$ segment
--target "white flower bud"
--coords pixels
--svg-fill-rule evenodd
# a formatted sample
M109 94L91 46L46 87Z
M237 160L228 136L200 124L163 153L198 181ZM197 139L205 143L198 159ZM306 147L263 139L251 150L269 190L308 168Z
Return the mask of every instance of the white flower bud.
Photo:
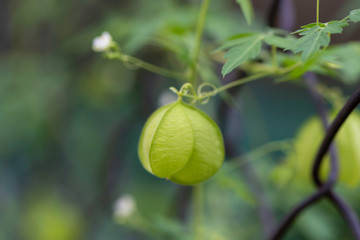
M112 38L110 34L107 32L103 32L102 35L95 38L94 38L92 46L92 49L96 52L103 52L107 50L111 47L112 42Z
M122 196L115 202L114 207L114 216L122 219L126 218L130 216L134 213L136 208L136 204L134 199L131 194L126 194Z

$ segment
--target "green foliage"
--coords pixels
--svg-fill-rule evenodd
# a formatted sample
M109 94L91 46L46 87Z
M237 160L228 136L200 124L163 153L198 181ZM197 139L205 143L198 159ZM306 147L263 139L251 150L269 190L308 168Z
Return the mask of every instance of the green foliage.
M135 64L104 60L91 52L91 39L105 31L110 32L124 54L130 54L142 61L186 76L193 63L192 56L198 10L194 1L163 0L97 1L19 0L0 3L3 24L0 48L0 196L0 239L104 239L108 240L127 239L192 239L192 208L188 206L186 222L179 221L168 212L174 213L181 204L177 186L170 181L162 181L144 172L137 160L136 149L141 127L148 114L155 109L164 90L175 84L183 84L183 79L177 81L140 70ZM223 70L224 75L239 67L246 74L251 76L272 76L276 79L295 79L310 71L322 75L330 76L347 84L358 83L360 75L360 50L358 42L330 46L325 35L341 33L346 24L360 22L359 9L353 10L344 20L319 23L319 27L309 39L308 32L299 39L279 29L267 29L260 17L254 17L251 0L213 1L210 6L199 56L195 87L205 83L204 92L219 89L224 82L219 76L219 66L225 63L223 56L228 50L227 69ZM298 89L299 81L274 86L266 81L247 85L243 88L257 93L253 98L223 91L206 105L199 106L220 122L233 151L253 152L252 148L265 142L288 138L304 116L313 110L307 106L308 95ZM239 170L242 166L234 159L229 159L219 174L205 183L204 220L202 227L205 232L204 239L214 240L249 239L263 239L262 228L257 213L259 205L256 196ZM251 162L269 198L272 208L281 213L301 197L294 185L305 185L302 179L285 189L280 189L269 183L268 171L276 166L284 155L267 153ZM335 232L347 240L348 228L329 220L331 211L321 205L319 209L324 215L309 216L289 239L326 239ZM139 222L115 224L112 218L111 207L117 196L124 191L134 194L138 201L139 213L144 214L145 225ZM359 159L349 139L358 146L357 121L337 139L342 159ZM305 51L304 45L298 55L290 53L306 36L309 40L319 38L305 63L301 58ZM249 108L243 112L247 119L243 122L228 115L240 105L239 100ZM343 194L357 208L359 197L355 192ZM283 169L283 179L293 176L293 165ZM290 106L295 110L291 116L283 114L283 107ZM345 161L345 168L358 171L353 161ZM354 90L336 82L330 82L348 91ZM316 28L316 24L311 24L298 33ZM232 106L231 111L223 107L223 100ZM225 171L233 164L237 170L230 173ZM308 142L312 141L317 130L308 135ZM355 185L355 179L341 177ZM243 14L233 5L240 4ZM309 227L314 227L315 234L308 232ZM265 114L254 114L256 108ZM241 81L232 81L234 88ZM239 132L249 133L234 137ZM219 41L224 43L218 48Z
M354 9L356 10L352 10L349 15L348 18L349 16L350 20L354 22L355 23L359 22L360 20L360 9Z
M344 27L348 26L348 18L353 22L360 21L359 14L359 9L355 10L352 10L347 17L340 21L332 21L325 23L313 23L302 26L300 30L293 33L298 33L301 37L297 42L296 46L293 53L297 53L301 52L302 60L307 61L308 59L322 48L326 48L330 43L330 38L331 34L338 34L342 33Z
M337 69L335 77L340 80L347 84L354 84L360 81L360 70L359 66L360 58L360 44L356 42L346 44L336 45L328 49L322 58L322 65L327 66L331 75Z
M287 35L283 36L278 34L271 30L267 32L259 32L245 33L239 34L230 38L226 41L217 49L214 51L217 52L223 50L228 50L224 57L227 60L222 69L222 75L225 76L243 63L250 60L259 57L264 41L267 45L278 47L284 49L291 49L293 46L296 39L292 35ZM280 31L278 32L281 34L284 32Z
M236 1L240 6L247 22L249 24L251 24L252 21L254 16L254 12L251 0L236 0Z
M347 22L339 21L332 21L324 24L319 22L319 24L313 23L300 27L303 28L293 33L299 33L299 35L303 37L297 40L294 50L294 53L298 53L301 52L302 54L301 56L303 61L306 61L317 52L322 48L327 47L330 43L330 38L331 34L337 34L342 33L344 26L348 26Z
M23 230L22 235L24 239L35 240L76 240L82 237L82 227L81 218L73 206L67 204L53 196L50 195L46 196L39 195L30 200L23 215Z
M293 79L301 76L307 71L317 69L315 70L322 74L332 74L333 72L325 70L321 67L319 67L322 58L318 56L321 55L320 50L327 49L330 44L331 36L333 34L340 34L343 32L343 28L349 25L349 21L356 22L359 14L358 10L351 11L349 16L340 21L330 21L326 23L312 23L302 26L300 30L295 31L293 34L299 34L300 38L297 39L288 34L276 29L266 32L261 31L259 32L241 33L232 37L227 39L215 52L220 51L227 50L225 57L227 60L222 69L222 75L224 76L250 59L258 58L262 49L262 42L286 50L290 50L296 54L300 53L303 64L294 70L287 76L280 78L283 79ZM296 59L296 56L286 56L295 64L300 61Z
M264 40L267 44L271 46L275 46L282 49L292 49L294 44L294 42L296 39L291 35L281 36L269 34L264 38Z
M298 40L294 50L295 54L296 53L302 52L302 60L305 61L309 59L314 53L321 49L321 47L326 47L329 45L330 41L330 37L328 33L326 32L325 27L313 26L315 27L307 28L306 30L302 30L299 33L302 37Z
M222 69L222 75L224 76L229 73L241 64L250 58L256 58L260 53L263 37L262 35L256 35L254 36L253 36L242 39L243 41L237 43L238 46L232 48L226 53L225 58L227 58L228 59Z

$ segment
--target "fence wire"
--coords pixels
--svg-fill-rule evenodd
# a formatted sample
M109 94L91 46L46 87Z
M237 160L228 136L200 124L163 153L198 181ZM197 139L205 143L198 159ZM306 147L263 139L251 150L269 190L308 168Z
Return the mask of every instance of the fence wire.
M339 161L335 147L332 143L337 133L346 120L360 102L360 88L351 96L338 114L334 121L329 126L327 115L326 105L324 100L317 90L317 79L315 74L308 73L303 77L312 98L317 112L321 119L324 128L326 132L325 136L314 160L312 175L313 180L317 188L316 192L306 198L296 206L289 212L275 229L268 240L280 240L292 225L295 219L308 207L316 203L321 199L326 198L337 208L348 225L352 232L355 240L360 240L360 223L356 213L333 189L337 181L339 173ZM280 19L281 14L285 23L294 22L295 14L289 14L290 10L294 8L292 0L273 0L268 16L268 25L275 28L277 19ZM330 151L330 164L331 172L326 182L321 182L319 170L325 154ZM282 22L281 20L279 28L289 28L281 25L283 21Z

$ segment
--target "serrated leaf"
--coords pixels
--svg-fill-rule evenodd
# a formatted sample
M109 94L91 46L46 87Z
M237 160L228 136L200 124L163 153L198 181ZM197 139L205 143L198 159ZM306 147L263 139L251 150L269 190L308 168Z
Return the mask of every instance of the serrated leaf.
M236 35L238 36L234 37L231 38L225 42L218 48L213 51L213 53L214 53L228 49L241 44L244 42L248 41L248 40L249 37L253 37L255 35L252 33L248 33L246 34Z
M316 23L312 23L305 25L301 26L301 28L305 29L309 29L314 27L317 26L321 27L325 27L325 24L320 22L318 23L314 22Z
M330 38L328 34L325 30L325 28L322 28L317 26L300 33L300 34L304 36L297 40L297 44L296 44L294 52L297 53L302 52L302 60L305 61L316 52L322 48L320 47L325 47L329 45L330 41Z
M337 21L329 21L331 22L326 23L324 29L327 33L333 34L337 34L342 33L344 27L347 26L348 26L348 24L347 22Z
M304 29L303 31L302 29L300 33L299 31L299 35L304 36L304 35L308 35L317 31L321 29L321 27L317 26L313 26L315 27Z
M360 43L351 43L349 44L339 45L328 50L325 57L331 60L327 63L334 64L338 67L339 72L340 70L339 76L345 84L353 84L359 82L360 78L360 67L359 69L360 61Z
M231 48L224 57L229 59L227 61L225 64L222 69L222 75L224 76L229 73L241 64L250 58L256 58L259 54L261 49L263 37L262 35L258 35L260 36L251 37L249 38L239 46Z
M291 71L291 72L277 79L277 82L281 82L288 81L290 80L299 78L304 75L304 73L311 71L314 71L315 73L315 70L317 67L319 59L321 55L322 54L314 54L316 55L312 55L305 63Z
M300 29L296 31L291 33L292 34L298 34L302 35L304 34L300 34L309 30L315 30L320 27L325 27L325 24L321 23L309 23L311 24L304 25L300 27Z
M274 35L267 35L264 39L265 42L269 45L274 46L285 49L292 49L295 43L296 39L291 37L282 37Z
M245 17L247 24L250 25L252 21L254 14L253 6L252 5L251 0L236 0L237 2L240 6Z
M349 17L351 21L353 21L355 23L360 21L360 9L354 9L356 10L352 10L349 15L348 17Z
M308 60L310 56L311 56L323 47L327 47L330 43L330 35L335 34L342 33L344 27L349 25L346 21L332 21L325 23L311 23L303 26L298 31L294 32L303 37L297 40L297 43L294 51L295 53L302 52L302 60L304 61Z

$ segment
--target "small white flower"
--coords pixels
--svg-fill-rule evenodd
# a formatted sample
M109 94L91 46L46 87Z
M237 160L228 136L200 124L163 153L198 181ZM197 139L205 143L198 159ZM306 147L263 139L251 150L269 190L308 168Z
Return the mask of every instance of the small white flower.
M115 217L124 218L126 218L130 216L134 213L136 208L136 204L134 199L131 194L126 194L122 196L115 202L114 207L114 213Z
M102 35L95 38L94 39L92 45L92 49L96 52L103 52L107 50L111 47L112 42L112 38L110 34L107 32L103 32Z

